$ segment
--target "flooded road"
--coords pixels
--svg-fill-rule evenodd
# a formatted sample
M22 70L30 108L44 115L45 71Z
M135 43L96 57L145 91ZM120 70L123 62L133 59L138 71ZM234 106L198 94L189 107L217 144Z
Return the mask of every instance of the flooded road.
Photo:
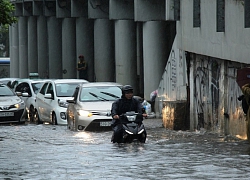
M247 141L239 140L235 138L224 138L212 133L204 132L171 131L163 128L159 119L147 119L144 121L147 129L148 137L145 144L134 143L130 144L112 144L110 140L112 132L74 132L67 130L65 126L41 125L35 125L31 124L18 126L0 126L0 179L9 180L81 180L85 179L89 180L112 179L135 180L192 179L207 179L211 180L224 179L250 179L250 145Z

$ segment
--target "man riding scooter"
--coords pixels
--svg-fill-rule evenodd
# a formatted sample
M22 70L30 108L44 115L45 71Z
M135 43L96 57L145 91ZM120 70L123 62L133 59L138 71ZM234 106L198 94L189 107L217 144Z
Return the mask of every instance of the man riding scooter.
M142 114L143 117L147 117L147 114L144 113L142 107L143 109L142 105L137 99L133 98L133 90L132 86L128 85L126 85L122 87L122 94L121 98L115 101L112 105L111 114L113 119L112 121L112 125L111 125L114 132L111 141L114 143L122 143L123 139L123 126L120 122L119 119L121 115L127 112L133 111L136 113Z

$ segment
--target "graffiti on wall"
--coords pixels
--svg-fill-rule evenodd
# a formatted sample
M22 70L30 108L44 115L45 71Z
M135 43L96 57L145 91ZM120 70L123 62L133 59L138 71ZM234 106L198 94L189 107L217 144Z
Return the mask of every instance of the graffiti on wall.
M177 62L175 61L177 61L175 57L175 53L173 49L171 55L171 77L172 91L175 91L176 87L177 79L176 75L177 77L177 70L176 66Z
M240 66L240 63L236 63L233 65L229 66L230 62L208 57L197 55L193 55L194 69L194 106L196 113L196 124L193 125L198 129L203 128L208 130L217 131L223 130L225 132L236 135L237 134L244 134L245 130L245 118L241 106L241 102L237 99L242 93L239 87L236 82L237 70Z
M218 125L218 118L219 96L219 91L220 71L221 67L219 62L218 61L214 59L210 59L209 57L199 56L197 54L195 62L194 77L194 95L196 112L198 117L197 118L198 122L197 123L197 129L203 128L208 129L210 129Z

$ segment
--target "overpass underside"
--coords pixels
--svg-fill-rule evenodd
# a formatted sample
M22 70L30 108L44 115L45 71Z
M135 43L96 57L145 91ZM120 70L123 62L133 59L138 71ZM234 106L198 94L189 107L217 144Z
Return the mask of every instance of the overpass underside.
M76 70L79 55L83 54L88 64L88 81L114 81L123 84L131 84L135 89L135 93L148 99L151 92L158 88L164 69L166 65L176 32L176 20L178 20L178 13L173 6L178 7L178 3L174 0L80 0L11 0L16 7L15 14L18 18L18 24L13 24L10 28L10 41L11 53L10 77L28 78L29 73L38 72L41 78L77 78L78 74Z

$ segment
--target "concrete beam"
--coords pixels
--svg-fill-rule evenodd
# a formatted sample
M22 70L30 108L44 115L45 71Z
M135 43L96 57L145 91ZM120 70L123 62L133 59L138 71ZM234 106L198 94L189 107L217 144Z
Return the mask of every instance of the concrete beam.
M33 15L36 16L42 16L43 14L44 7L43 2L44 1L33 1Z
M134 0L110 0L109 11L110 9L109 18L109 19L116 20L133 20L134 18Z
M109 0L88 0L88 18L91 19L109 19Z
M64 18L71 17L71 0L56 0L56 17L59 18Z
M15 9L14 16L23 16L23 4L21 3L15 3L14 6L15 4Z
M165 8L166 6L166 0L156 0L158 1L152 0L134 0L134 7L135 17L135 21L158 21L165 20L166 12Z
M33 14L33 5L31 1L26 1L28 2L23 2L23 16L32 16Z
M54 0L44 0L44 16L56 16L56 1Z
M76 0L72 0L71 3L71 17L83 17L87 18L88 16L88 0L80 0L82 1Z

